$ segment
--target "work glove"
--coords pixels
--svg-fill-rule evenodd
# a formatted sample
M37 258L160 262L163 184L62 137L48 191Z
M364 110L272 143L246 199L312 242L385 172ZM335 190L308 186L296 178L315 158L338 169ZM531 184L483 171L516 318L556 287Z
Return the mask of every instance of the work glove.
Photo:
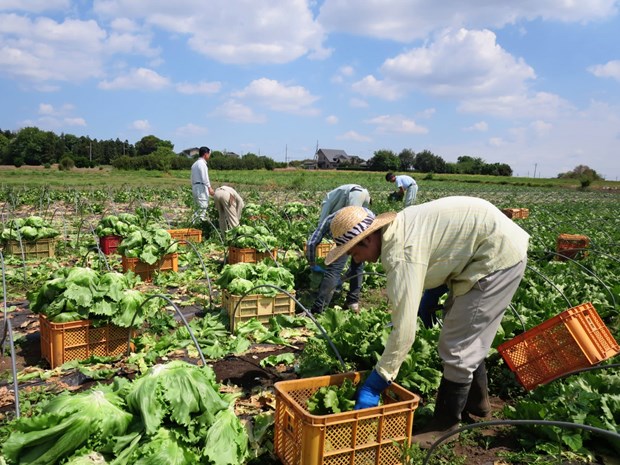
M354 409L356 410L374 407L378 405L380 398L380 394L388 387L390 383L386 381L374 370L373 370L368 377L357 393L356 402Z
M312 272L323 273L325 273L326 270L322 267L319 265L315 264L310 266L310 268Z

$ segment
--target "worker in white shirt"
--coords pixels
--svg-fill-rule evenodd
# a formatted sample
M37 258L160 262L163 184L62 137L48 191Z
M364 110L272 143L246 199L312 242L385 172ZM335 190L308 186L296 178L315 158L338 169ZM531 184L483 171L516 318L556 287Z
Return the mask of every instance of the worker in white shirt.
M239 225L240 220L244 206L244 202L242 198L235 189L229 186L222 186L215 189L214 198L214 202L218 212L219 226L221 233L224 234L229 230Z
M194 216L194 217L204 222L207 218L207 212L209 201L209 196L214 195L214 190L211 186L209 179L207 161L209 160L211 152L208 147L202 146L199 150L199 157L193 164L191 168L191 180L193 196L198 208Z
M346 206L336 214L331 223L331 232L337 247L332 249L324 261L328 265L347 253L354 261L376 261L380 258L385 271L387 296L393 308L391 315L393 327L379 361L358 392L355 409L377 406L382 391L395 379L415 339L418 309L424 290L446 285L449 291L445 306L438 350L443 363L443 374L438 391L433 418L424 430L413 436L412 441L427 449L442 435L458 428L462 413L467 412L477 416L487 416L490 410L484 361L508 306L521 281L526 265L529 235L487 200L470 197L448 197L406 208L398 213L386 213L376 217L366 209Z
M385 175L386 181L396 183L397 190L396 191L396 195L399 199L404 197L404 206L407 207L415 204L415 202L418 190L418 186L416 182L412 177L405 175L395 175L390 172Z

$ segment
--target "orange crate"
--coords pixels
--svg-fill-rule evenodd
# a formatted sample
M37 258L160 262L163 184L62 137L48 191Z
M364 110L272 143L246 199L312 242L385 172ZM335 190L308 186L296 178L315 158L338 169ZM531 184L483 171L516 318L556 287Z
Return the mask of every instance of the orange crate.
M524 388L530 390L541 384L544 384L572 371L591 366L610 358L620 352L620 348L609 330L605 325L591 303L586 303L567 310L531 329L500 345L497 349Z
M262 323L268 323L270 318L278 314L295 316L295 301L286 294L280 293L273 297L257 294L253 294L244 296L232 295L228 291L224 290L222 294L222 307L226 309L229 316L229 328L232 333L239 323L255 318ZM291 296L295 296L295 291L290 291Z
M502 212L508 217L512 219L521 219L528 218L529 216L529 209L525 208L505 208L507 209L502 209Z
M589 245L589 237L584 235L570 234L560 234L557 239L557 244L556 251L563 256L557 255L556 257L558 260L565 261L566 257L574 259L581 257L587 257L588 252L580 249L586 249Z
M316 258L325 258L329 252L335 245L334 243L322 242L317 245L315 254ZM307 249L307 244L308 243L304 244L304 253L306 253Z
M111 235L109 236L103 236L99 238L99 246L101 250L105 255L109 255L115 253L119 245L123 239L121 236Z
M277 255L278 249L276 248L269 252L259 252L255 249L251 248L241 248L230 246L228 249L228 256L227 263L231 264L240 263L256 263L268 258L275 260L277 259Z
M22 241L23 252L26 259L50 258L55 256L55 250L56 238L47 238L45 239L39 239L35 241ZM22 250L20 246L20 242L15 240L8 240L5 245L4 250L7 255L14 255L21 256Z
M173 240L183 241L199 243L202 242L202 231L198 229L188 228L182 229L171 229L167 230L170 234ZM183 242L180 242L179 245L182 246L187 245Z
M307 409L307 401L320 387L332 385L341 385L346 377L358 385L362 378L362 372L342 374L279 382L274 385L276 396L276 410L274 436L274 446L276 454L284 465L357 465L368 464L393 465L401 463L401 448L403 443L409 446L411 438L414 414L420 400L419 396L392 382L383 394L383 405L371 408L326 415L311 415Z
M39 315L41 353L43 358L48 361L52 369L69 361L86 359L91 356L111 356L120 355L126 352L130 334L130 328L124 328L113 325L108 325L97 328L93 327L90 320L85 320L63 323L54 323L49 321L45 315Z
M141 277L142 280L146 282L152 281L153 276L155 272L170 271L178 272L178 254L174 253L175 254L165 254L159 261L152 265L146 263L139 260L139 258L129 258L122 255L122 266L123 272L132 271Z

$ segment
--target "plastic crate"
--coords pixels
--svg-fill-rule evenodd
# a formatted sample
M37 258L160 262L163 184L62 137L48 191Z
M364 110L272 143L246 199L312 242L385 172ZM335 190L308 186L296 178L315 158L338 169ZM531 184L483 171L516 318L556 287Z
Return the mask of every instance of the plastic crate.
M94 328L90 320L85 320L63 323L54 323L49 321L45 315L39 315L41 356L48 361L52 369L69 361L86 359L91 356L112 356L124 354L127 349L131 329L110 325Z
M141 261L137 258L129 258L122 255L122 264L123 272L132 271L141 277L143 281L148 282L152 281L154 273L166 271L178 271L178 253L164 255L156 264L150 265Z
M226 309L229 316L229 327L232 333L239 323L255 318L262 323L268 323L270 318L276 315L281 314L294 316L295 312L295 301L288 294L280 293L273 297L257 294L253 294L244 296L232 295L228 291L224 290L222 294L222 307ZM295 291L290 291L291 296L295 296Z
M591 303L586 303L567 310L531 329L500 345L497 349L524 388L530 390L541 384L544 384L572 371L595 365L617 354L620 348Z
M334 243L322 242L317 245L315 253L316 258L325 258L329 252L335 245ZM307 249L307 244L308 243L304 244L304 253L306 253Z
M103 236L99 238L99 247L102 252L106 255L110 255L111 254L116 253L118 246L122 242L123 238L121 236L111 235L109 236Z
M251 248L241 248L230 246L228 249L228 256L227 263L231 264L240 263L256 263L268 258L276 260L277 258L278 249L276 248L269 252L259 252L255 249Z
M371 408L326 415L313 415L308 412L306 402L320 387L332 385L341 385L345 378L351 379L356 385L362 380L362 372L350 373L279 382L274 385L276 396L276 410L274 436L274 446L276 454L284 465L393 465L401 463L401 448L403 443L410 445L415 410L420 400L419 396L392 382L383 394L383 405Z
M562 255L556 255L557 260L565 261L567 257L573 259L587 256L588 252L582 249L588 248L590 240L588 236L575 234L560 234L557 239L556 252Z
M47 238L45 239L39 239L35 241L22 241L21 243L23 247L24 257L28 259L50 258L55 256L55 250L56 238ZM8 240L5 244L4 250L7 255L14 255L21 256L21 251L20 242L15 240Z
M502 209L502 212L508 217L512 219L521 219L528 218L529 216L529 209L525 208L505 208L507 209Z
M182 229L171 229L167 230L170 234L173 240L181 241L178 245L182 246L188 245L184 241L198 243L202 242L202 231L198 229L188 228Z

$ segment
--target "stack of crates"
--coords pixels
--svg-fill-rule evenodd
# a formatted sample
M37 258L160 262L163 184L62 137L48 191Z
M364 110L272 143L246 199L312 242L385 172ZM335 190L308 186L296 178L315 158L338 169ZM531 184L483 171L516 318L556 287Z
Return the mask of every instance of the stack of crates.
M55 256L55 252L56 238L46 238L44 239L39 239L35 241L22 241L20 247L20 242L15 240L9 240L5 243L4 252L8 255L12 255L21 256L23 246L24 257L27 259L34 259L51 258Z
M508 218L515 219L524 219L529 217L529 209L525 208L505 208L507 209L502 209L502 211Z
M312 415L307 408L307 400L320 388L325 386L340 385L348 378L356 385L362 381L362 372L349 373L279 382L274 385L276 394L276 407L274 437L275 453L284 465L354 465L369 464L396 465L402 463L402 447L410 445L414 414L420 400L419 396L392 382L382 395L383 403L376 407L326 415Z
M106 255L110 255L116 253L118 247L123 239L121 236L111 235L109 236L103 236L99 238L99 247L102 252Z
M569 309L531 329L500 345L497 349L524 388L530 390L541 384L547 383L570 372L595 365L614 356L620 352L620 347L590 302Z
M129 258L122 255L122 264L123 272L131 271L140 276L143 281L150 282L156 272L171 271L178 272L178 254L174 253L175 254L166 254L158 261L152 265L141 261L139 258Z

